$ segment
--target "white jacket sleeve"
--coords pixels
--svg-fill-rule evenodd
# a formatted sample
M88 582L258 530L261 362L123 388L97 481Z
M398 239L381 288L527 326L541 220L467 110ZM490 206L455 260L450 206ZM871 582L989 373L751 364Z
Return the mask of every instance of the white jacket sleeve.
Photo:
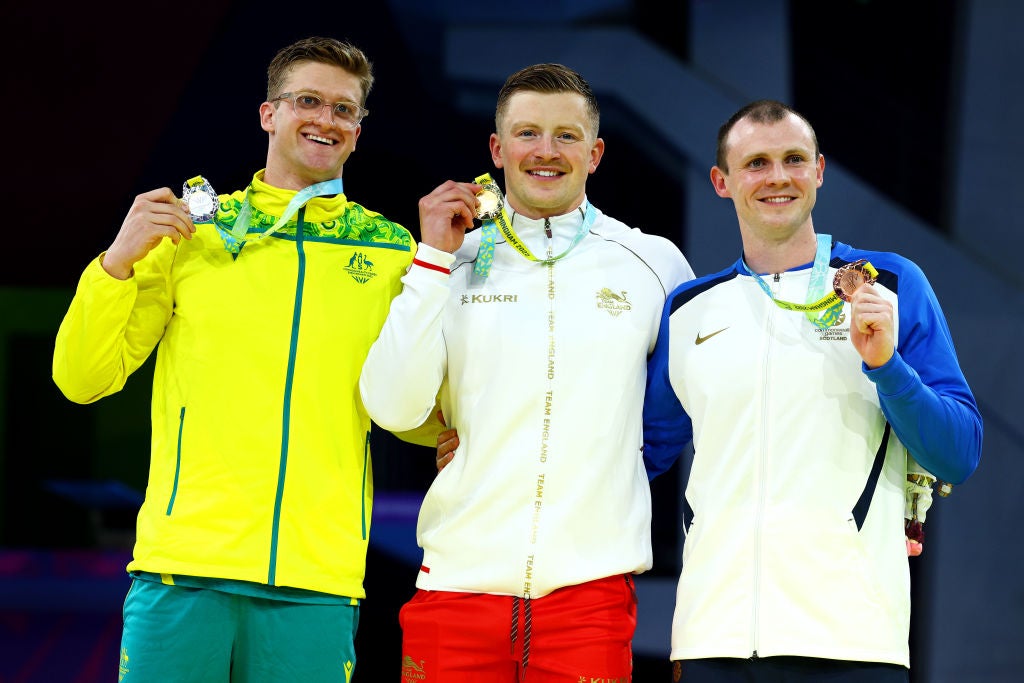
M442 317L449 294L449 269L454 260L454 255L420 244L412 265L402 278L403 290L392 302L389 313L378 338L374 343L363 366L359 382L360 396L371 419L382 428L395 432L411 430L421 425L432 413L437 395L447 368L447 358L442 329Z

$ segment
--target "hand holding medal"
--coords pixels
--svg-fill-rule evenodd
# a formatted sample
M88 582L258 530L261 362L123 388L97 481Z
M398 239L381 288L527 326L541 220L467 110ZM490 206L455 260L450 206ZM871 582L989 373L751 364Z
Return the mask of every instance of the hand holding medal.
M878 273L870 263L862 259L843 266L836 271L833 280L833 289L837 296L844 301L849 302L855 291L863 284L871 284L876 281Z
M846 264L835 273L834 284L835 295L850 303L849 337L866 367L872 369L880 367L889 361L895 352L896 342L896 317L893 303L885 297L880 289L862 286L874 283L879 273L867 262L862 260Z
M182 193L186 196L179 199L169 187L161 187L136 196L114 240L102 256L101 264L105 271L113 277L124 280L132 276L135 264L167 238L177 245L181 239L191 239L195 230L196 215L186 198L190 194L187 190ZM217 210L206 205L211 201L207 196L206 203L194 204L198 210Z

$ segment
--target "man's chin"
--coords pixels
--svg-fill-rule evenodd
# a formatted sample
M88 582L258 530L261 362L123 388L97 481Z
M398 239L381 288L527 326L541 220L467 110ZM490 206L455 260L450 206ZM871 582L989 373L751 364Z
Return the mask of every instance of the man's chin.
M309 185L330 181L341 177L343 166L335 164L329 167L308 167L303 175Z

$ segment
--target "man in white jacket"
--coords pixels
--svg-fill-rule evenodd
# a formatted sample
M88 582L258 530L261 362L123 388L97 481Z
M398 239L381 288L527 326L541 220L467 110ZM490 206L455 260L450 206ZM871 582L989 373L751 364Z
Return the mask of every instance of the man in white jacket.
M667 292L694 276L682 253L668 240L633 229L602 213L586 196L586 178L597 169L604 151L597 100L583 77L560 64L539 64L512 74L500 90L490 148L494 166L504 172L506 198L487 175L473 183L448 181L419 201L421 244L381 334L368 356L360 383L361 398L375 423L396 433L435 423L436 403L446 424L458 430L460 444L454 459L431 484L419 513L417 539L424 552L415 595L402 609L403 679L452 682L630 681L636 604L632 576L652 567L650 493L642 456L642 408L647 360L655 341ZM465 234L483 210L491 211L480 230Z
M952 337L936 296L922 269L902 255L852 246L817 231L811 215L826 169L813 128L803 116L781 102L762 99L740 108L720 129L711 180L717 195L733 201L742 240L742 257L723 270L686 283L669 296L652 360L644 409L645 459L652 477L669 468L692 438L694 453L686 488L686 533L671 638L675 679L692 683L762 682L905 683L909 680L910 580L905 533L908 475L922 468L952 485L967 480L980 462L983 428L977 404L958 363Z

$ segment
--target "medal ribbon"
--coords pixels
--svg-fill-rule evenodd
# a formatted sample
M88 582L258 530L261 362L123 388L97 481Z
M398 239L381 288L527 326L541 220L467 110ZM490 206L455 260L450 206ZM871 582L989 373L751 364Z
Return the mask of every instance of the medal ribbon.
M564 257L573 250L588 232L596 217L596 212L591 203L587 202L585 210L582 209L584 217L579 229L567 248L561 254L543 259L536 257L514 231L504 209L504 200L501 201L502 207L495 219L489 219L482 225L481 244L478 250L477 263L474 268L475 273L484 277L488 274L493 261L494 244L497 230L501 232L511 246L529 260L544 265L549 265ZM475 183L483 179L490 180L489 173L479 177ZM485 246L485 241L490 243ZM486 262L482 263L485 258Z
M319 196L343 194L343 182L341 177L309 186L297 192L286 207L283 213L271 227L251 238L246 237L251 221L251 209L247 190L245 199L239 210L238 216L233 225L230 229L226 229L218 223L217 227L226 232L237 241L258 241L272 234L291 220L301 207L305 205L310 199Z
M519 238L510 225L500 225L502 233L510 244L526 258L539 264L548 265L566 256L582 239L588 232L596 217L596 212L592 205L588 202L585 209L581 209L584 217L579 229L569 245L561 254L552 257L541 259L533 255L529 249Z
M496 221L504 226L510 224L505 208L505 203L500 191L489 174L485 173L474 179L473 183L485 186L491 186L491 190L497 195L500 206L498 214L491 218L483 220L481 228L481 238L474 269L474 273L484 278L488 277L493 261L497 232Z
M827 287L826 283L831 250L831 236L826 234L818 234L816 252L807 293L807 303L801 304L777 299L772 293L769 287L759 275L752 271L742 258L741 262L744 268L757 282L761 288L777 306L786 310L805 312L806 317L816 326L824 329L836 323L843 308L843 301L833 290L822 297L822 293ZM815 312L825 310L819 317Z

